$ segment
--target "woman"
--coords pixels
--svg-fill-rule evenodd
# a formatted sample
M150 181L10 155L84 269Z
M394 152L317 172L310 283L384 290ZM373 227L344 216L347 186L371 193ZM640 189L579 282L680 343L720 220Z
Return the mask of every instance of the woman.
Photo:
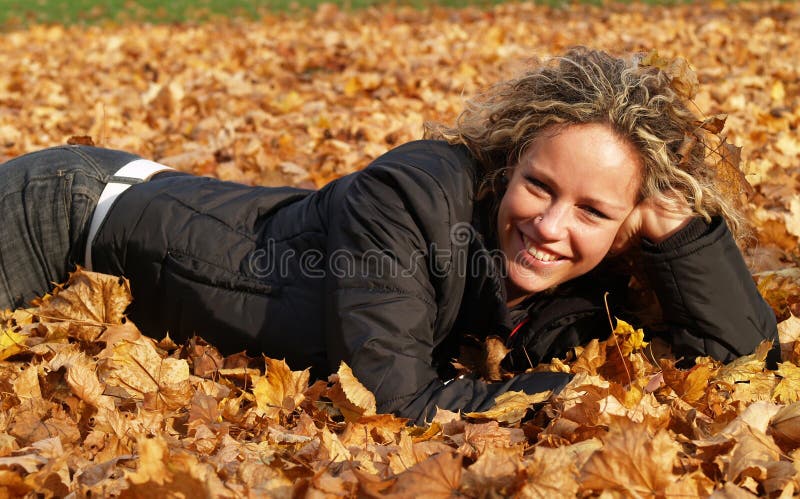
M0 306L16 306L44 291L76 264L129 278L135 299L129 314L144 332L158 337L166 331L180 340L196 333L226 351L247 350L285 359L295 369L311 367L313 375L323 378L345 360L376 397L379 408L422 422L432 416L436 407L469 411L486 409L503 391L561 389L569 377L554 373L523 373L504 383L489 384L467 377L453 380L450 364L464 335L501 335L513 349L507 362L518 370L609 332L603 302L604 292L621 297L628 277L609 271L609 255L632 249L647 270L670 328L665 337L680 355L710 355L723 360L750 353L760 341L776 337L775 317L757 292L729 230L738 226L735 214L707 177L701 143L684 140L698 135L695 118L662 70L581 47L496 87L470 103L454 127L429 130L429 139L405 144L376 159L368 168L333 182L318 191L251 187L179 173L121 152L84 147L60 147L20 157L0 168L6 228L1 254L5 288ZM40 200L53 198L57 199L46 213Z

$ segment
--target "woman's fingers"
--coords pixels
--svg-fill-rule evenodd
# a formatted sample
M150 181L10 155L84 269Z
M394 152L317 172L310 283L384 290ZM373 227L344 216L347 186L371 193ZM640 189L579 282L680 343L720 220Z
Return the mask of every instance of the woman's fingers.
M677 232L688 224L695 215L690 206L683 199L669 198L651 198L643 200L637 208L641 215L640 236L645 238L654 243L659 243Z
M635 207L623 222L618 231L615 239L608 253L612 256L622 253L638 240L642 222L642 214L639 208L640 205Z
M640 239L645 238L654 243L659 243L677 232L688 224L695 215L689 205L684 201L673 197L665 198L650 197L639 203L631 212L621 225L609 251L609 255L613 256L623 252L633 245L638 243Z

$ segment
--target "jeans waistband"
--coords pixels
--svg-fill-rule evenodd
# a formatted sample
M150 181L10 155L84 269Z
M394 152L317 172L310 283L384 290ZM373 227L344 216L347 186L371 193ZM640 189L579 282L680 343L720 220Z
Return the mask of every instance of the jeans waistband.
M145 159L138 159L128 163L115 172L103 190L100 196L92 217L86 245L84 263L86 270L92 270L92 246L97 233L117 198L132 185L147 181L158 173L174 169L165 165Z

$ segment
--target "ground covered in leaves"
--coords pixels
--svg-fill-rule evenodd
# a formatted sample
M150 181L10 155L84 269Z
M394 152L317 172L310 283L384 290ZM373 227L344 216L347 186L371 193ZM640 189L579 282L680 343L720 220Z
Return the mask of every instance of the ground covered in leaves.
M125 280L82 272L31 308L3 313L0 352L0 495L89 496L394 496L551 497L580 495L745 497L752 495L789 497L800 493L800 345L800 278L798 244L800 233L800 39L800 3L705 3L694 7L573 7L561 10L512 3L489 10L370 10L347 14L325 5L314 14L181 26L37 27L0 34L0 155L7 157L65 142L70 136L90 136L98 145L129 150L192 172L250 183L317 186L357 169L391 146L419 137L424 120L451 121L471 93L520 69L527 57L552 55L573 44L587 44L616 52L657 49L664 57L686 56L700 77L697 111L705 117L729 113L722 135L741 149L742 166L752 186L746 209L754 230L740 242L759 286L781 321L782 363L774 370L766 369L763 349L727 365L700 358L688 371L652 357L646 333L621 323L608 340L579 347L570 361L555 360L541 369L573 372L576 378L556 396L509 396L484 415L440 412L428 427L412 427L392 416L375 414L374 400L344 365L330 381L309 385L308 373L293 371L279 360L223 357L199 338L184 346L145 338L123 315L130 298Z

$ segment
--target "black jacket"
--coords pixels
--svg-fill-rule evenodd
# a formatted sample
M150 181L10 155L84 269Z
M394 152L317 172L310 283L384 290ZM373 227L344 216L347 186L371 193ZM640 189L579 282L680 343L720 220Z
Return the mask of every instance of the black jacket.
M313 376L324 378L345 360L364 384L375 393L379 409L420 421L432 416L436 407L468 411L487 409L497 395L510 389L531 392L561 388L569 379L563 374L526 373L504 383L487 384L468 377L445 382L458 339L464 335L506 334L530 312L523 329L514 335L516 350L510 361L521 368L520 351L525 344L532 360L547 359L589 339L610 334L601 296L614 283L593 277L578 280L558 292L535 297L522 310L508 311L492 247L486 245L475 200L478 167L465 148L434 141L419 141L403 145L375 160L368 168L332 182L320 190L252 187L189 175L161 175L120 195L95 240L93 255L96 270L128 276L135 296L131 317L147 334L160 335L167 331L178 341L196 333L228 352L246 349L286 360L293 369L311 367ZM758 294L725 224L717 223L708 232L665 253L657 248L645 251L647 264L659 282L659 296L674 325L672 342L689 353L709 354L724 360L751 352L762 339L776 336L774 316Z

